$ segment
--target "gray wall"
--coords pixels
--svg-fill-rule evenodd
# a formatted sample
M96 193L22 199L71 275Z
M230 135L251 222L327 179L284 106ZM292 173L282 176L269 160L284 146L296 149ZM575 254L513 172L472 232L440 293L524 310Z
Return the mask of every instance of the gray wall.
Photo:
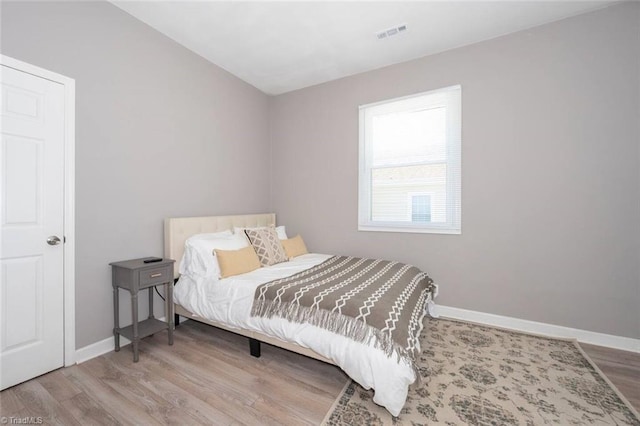
M440 304L634 338L640 337L640 165L640 64L640 3L620 5L463 48L281 95L271 99L272 207L289 230L300 232L312 251L382 257L410 262L426 270L441 287ZM358 105L457 84L463 86L463 227L461 236L357 232Z
M269 161L268 98L261 92L182 47L109 3L103 2L18 3L2 2L1 53L76 79L76 286L77 348L110 337L113 324L109 261L163 254L163 217L267 211L269 205ZM128 293L121 292L124 325L130 322ZM143 315L146 311L146 298L140 304ZM157 313L162 314L162 307L157 299Z

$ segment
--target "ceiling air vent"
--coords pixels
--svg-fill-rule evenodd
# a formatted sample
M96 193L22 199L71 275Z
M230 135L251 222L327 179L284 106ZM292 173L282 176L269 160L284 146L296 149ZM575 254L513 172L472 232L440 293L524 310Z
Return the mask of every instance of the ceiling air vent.
M383 39L387 38L392 37L407 31L407 26L406 24L402 24L397 26L396 26L376 33L376 37L379 39Z

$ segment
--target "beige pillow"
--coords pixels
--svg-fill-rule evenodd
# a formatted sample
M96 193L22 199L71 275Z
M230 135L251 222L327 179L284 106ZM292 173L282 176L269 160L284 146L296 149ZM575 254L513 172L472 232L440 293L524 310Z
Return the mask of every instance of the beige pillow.
M306 246L301 236L297 235L298 236L285 240L281 240L282 245L287 256L290 258L296 257L308 253Z
M248 246L238 250L225 250L213 249L219 265L221 278L225 278L253 271L261 267L260 262L252 246Z
M264 266L270 266L279 263L284 262L288 260L274 226L268 226L270 227L256 228L248 228L244 230L247 237L255 250L261 265Z

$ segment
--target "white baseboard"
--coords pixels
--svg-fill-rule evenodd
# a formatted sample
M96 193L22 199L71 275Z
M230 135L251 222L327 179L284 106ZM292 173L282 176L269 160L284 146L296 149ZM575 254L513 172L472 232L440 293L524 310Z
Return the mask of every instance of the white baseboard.
M77 364L82 363L94 358L115 350L115 345L114 336L110 337L76 350L75 358ZM122 336L120 338L120 344L121 348L130 344L130 340ZM188 318L180 316L180 323L188 321ZM165 321L165 317L162 317L158 320Z
M640 339L636 339L555 325L509 317L451 307L440 305L434 305L434 316L438 316L483 324L512 330L562 338L576 338L579 342L640 353Z
M94 358L104 354L115 350L115 345L114 338L113 336L97 342L76 350L76 363L80 364ZM120 336L120 346L123 347L131 343L126 337Z

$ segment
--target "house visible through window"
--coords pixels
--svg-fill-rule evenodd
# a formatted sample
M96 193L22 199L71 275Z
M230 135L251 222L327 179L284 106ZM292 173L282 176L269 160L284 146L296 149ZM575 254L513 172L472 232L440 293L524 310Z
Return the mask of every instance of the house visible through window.
M461 86L455 86L412 96L366 105L360 107L360 131L359 218L359 229L367 231L388 231L454 233L461 233Z
M431 222L431 199L430 195L426 194L410 194L411 202L411 222Z

